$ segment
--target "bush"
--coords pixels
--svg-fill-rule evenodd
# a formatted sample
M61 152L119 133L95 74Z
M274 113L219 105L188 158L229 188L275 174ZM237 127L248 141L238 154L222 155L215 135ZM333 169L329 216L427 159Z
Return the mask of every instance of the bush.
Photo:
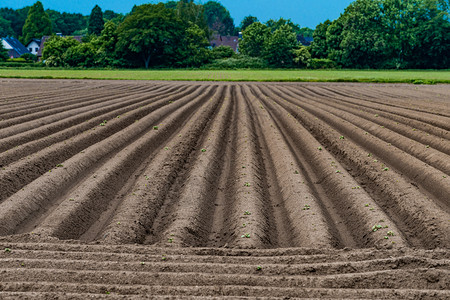
M38 59L36 55L30 53L26 53L20 56L20 58L22 58L26 60L28 62L36 62Z
M295 49L292 51L293 53L294 58L293 59L294 62L296 67L305 67L309 64L311 59L311 55L309 51L309 48L301 45L299 49Z
M203 66L202 68L207 69L247 69L245 68L254 69L258 69L267 68L268 66L267 62L263 59L258 57L251 57L241 55L243 56L238 56L234 58L218 59L209 64Z
M25 58L12 58L5 60L8 62L22 63L26 63L27 62Z
M336 63L333 61L329 59L320 59L314 58L309 61L308 68L315 69L333 69L337 67Z
M0 62L0 68L41 68L45 66L41 63L20 62L19 62Z
M219 46L217 47L216 47L211 50L213 59L221 59L230 58L236 55L235 54L234 50L231 47L227 46Z

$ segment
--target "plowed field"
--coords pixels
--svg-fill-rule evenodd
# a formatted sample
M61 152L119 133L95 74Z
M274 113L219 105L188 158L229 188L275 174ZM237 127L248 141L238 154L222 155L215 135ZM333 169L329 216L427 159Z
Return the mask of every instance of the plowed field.
M0 298L113 298L170 297L203 298L216 297L385 298L449 299L450 295L450 95L450 85L420 86L396 84L306 83L209 83L106 81L4 80L0 84Z

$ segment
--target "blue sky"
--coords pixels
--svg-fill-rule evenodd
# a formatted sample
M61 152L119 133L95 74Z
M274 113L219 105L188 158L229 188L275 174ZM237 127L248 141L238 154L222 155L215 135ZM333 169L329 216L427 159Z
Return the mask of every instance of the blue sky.
M337 18L353 0L219 0L230 12L237 26L245 16L250 15L256 16L259 20L264 22L271 18L276 19L282 17L306 27L315 28L316 25L328 19L332 20ZM81 0L74 1L70 0L40 0L43 4L45 9L49 8L57 11L76 12L88 15L96 3L104 10L109 9L117 12L126 13L130 11L134 4L155 3L160 1L122 0L99 0L95 1ZM0 0L0 7L21 8L28 5L32 5L37 0ZM205 3L207 0L197 1Z

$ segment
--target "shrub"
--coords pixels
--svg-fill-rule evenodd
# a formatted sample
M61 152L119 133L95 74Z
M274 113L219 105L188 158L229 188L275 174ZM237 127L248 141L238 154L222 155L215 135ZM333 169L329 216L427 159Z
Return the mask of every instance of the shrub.
M213 59L219 59L230 58L236 55L235 54L234 50L231 47L227 46L219 46L217 47L216 47L211 50Z
M332 69L337 67L335 66L337 66L335 62L329 59L321 59L313 58L315 59L311 59L308 65L308 68L315 69Z
M216 60L209 64L201 67L207 69L244 69L248 68L255 69L267 68L268 66L266 61L263 58L245 56L241 55L236 57Z

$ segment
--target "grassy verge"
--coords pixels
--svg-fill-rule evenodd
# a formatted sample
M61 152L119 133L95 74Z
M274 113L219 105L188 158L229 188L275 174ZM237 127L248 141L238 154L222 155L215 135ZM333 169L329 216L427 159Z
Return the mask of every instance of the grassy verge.
M305 82L351 82L396 83L416 83L421 84L446 83L450 83L450 70L332 70L89 70L77 70L69 69L65 70L51 69L15 69L5 68L0 70L0 78L27 78L50 79L89 79L132 80L170 80L203 81L264 81Z

